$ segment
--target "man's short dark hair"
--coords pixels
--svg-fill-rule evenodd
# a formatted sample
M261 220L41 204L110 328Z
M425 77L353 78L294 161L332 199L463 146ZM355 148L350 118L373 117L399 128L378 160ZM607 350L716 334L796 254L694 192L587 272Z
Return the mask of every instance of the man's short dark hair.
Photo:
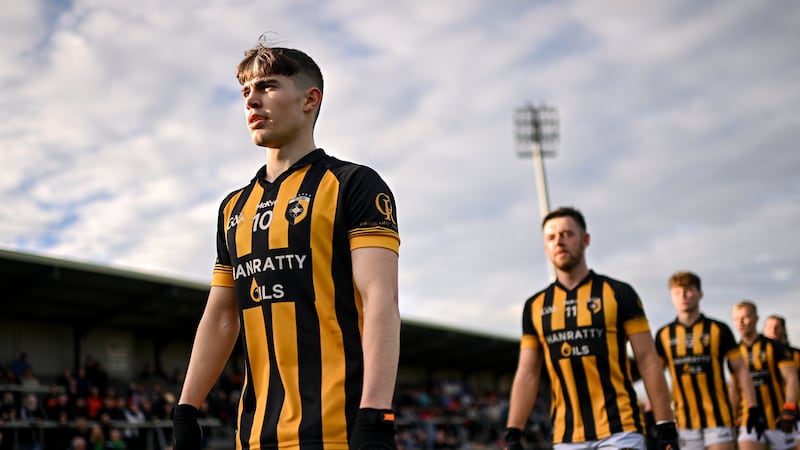
M273 47L263 34L254 47L246 51L237 68L237 78L240 84L244 85L248 81L258 77L262 77L270 75L279 75L298 78L304 87L315 87L324 93L324 84L321 70L315 61L307 54L299 50L284 47L274 46Z
M586 222L581 212L577 209L573 207L560 207L556 209L551 211L546 215L542 221L542 229L545 225L549 220L556 218L565 217L572 217L585 233L587 229Z

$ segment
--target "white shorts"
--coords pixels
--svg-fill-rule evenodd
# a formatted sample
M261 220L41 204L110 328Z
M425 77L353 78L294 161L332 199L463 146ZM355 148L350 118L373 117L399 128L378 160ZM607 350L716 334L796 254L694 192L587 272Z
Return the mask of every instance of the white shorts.
M632 432L623 432L614 434L606 438L599 440L574 443L558 443L553 445L553 450L602 450L625 449L629 449L646 450L645 438L643 434Z
M768 443L771 450L783 450L794 449L796 444L796 436L795 432L789 433L785 433L781 430L771 429L766 430L759 441L755 429L748 433L745 427L740 427L739 431L738 442L745 441Z
M713 427L715 428L695 429L678 429L680 444L680 450L702 450L706 447L716 444L725 443L732 443L736 441L733 432L733 428L729 427Z

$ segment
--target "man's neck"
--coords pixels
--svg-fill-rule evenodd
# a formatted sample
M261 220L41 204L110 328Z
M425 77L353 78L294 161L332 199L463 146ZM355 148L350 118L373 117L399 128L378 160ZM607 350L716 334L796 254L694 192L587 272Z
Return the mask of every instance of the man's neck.
M266 180L270 182L274 181L283 173L298 161L316 149L312 139L312 141L302 146L286 146L279 148L267 148Z
M569 290L574 289L581 281L585 279L589 272L589 268L584 261L579 264L569 271L556 270L557 274L557 278L560 284Z
M689 326L694 324L699 318L701 313L698 309L693 311L689 311L679 312L677 317L679 322L685 326Z
M758 333L754 333L754 334L746 336L742 334L742 340L745 344L750 345L757 339L758 335Z

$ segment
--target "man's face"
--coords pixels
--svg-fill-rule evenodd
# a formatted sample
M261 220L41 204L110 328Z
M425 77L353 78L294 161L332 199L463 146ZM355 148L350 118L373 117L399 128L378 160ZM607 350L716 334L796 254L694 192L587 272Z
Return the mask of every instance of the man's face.
M734 307L733 312L733 321L734 325L737 329L742 337L753 337L757 334L756 329L758 318L754 311L749 307Z
M264 77L254 78L243 85L241 90L244 100L247 125L254 143L257 145L272 148L281 148L298 136L307 118L304 113L305 95L297 86L292 78L280 75L270 75Z
M555 267L562 271L567 272L576 267L584 259L584 252L589 243L589 235L582 230L572 217L559 217L551 219L544 224L543 231L543 235L545 251L549 259Z
M781 321L775 318L768 318L765 320L764 331L764 335L772 339L777 340L781 342L785 342L786 334L785 329L781 323Z
M694 285L683 286L673 285L670 289L670 293L673 305L679 313L692 313L699 310L699 302L702 297L702 292Z

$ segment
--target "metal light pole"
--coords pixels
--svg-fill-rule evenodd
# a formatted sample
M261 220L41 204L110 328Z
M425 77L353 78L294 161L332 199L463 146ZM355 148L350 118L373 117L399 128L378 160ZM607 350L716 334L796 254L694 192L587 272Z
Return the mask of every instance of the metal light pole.
M537 107L529 104L522 107L516 108L514 112L515 138L517 146L517 155L522 158L533 157L536 174L540 214L543 220L550 210L549 198L543 160L547 156L555 156L556 143L559 137L559 122L558 111L553 107L544 104ZM556 279L555 268L548 260L548 273L552 281Z

